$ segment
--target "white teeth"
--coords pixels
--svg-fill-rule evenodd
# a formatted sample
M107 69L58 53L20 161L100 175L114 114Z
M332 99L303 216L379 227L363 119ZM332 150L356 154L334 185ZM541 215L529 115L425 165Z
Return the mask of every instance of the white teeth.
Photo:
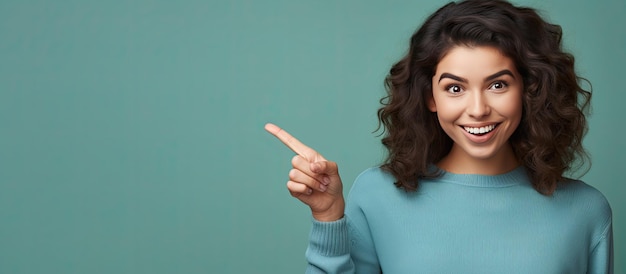
M488 125L490 126L478 127L480 128L474 127L464 127L464 129L468 132L472 134L480 134L487 133L493 130L496 126L497 125Z

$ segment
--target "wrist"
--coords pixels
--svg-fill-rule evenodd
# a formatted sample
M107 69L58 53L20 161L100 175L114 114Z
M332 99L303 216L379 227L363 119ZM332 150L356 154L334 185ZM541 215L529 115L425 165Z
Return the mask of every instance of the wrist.
M341 199L335 203L328 209L324 211L320 212L312 212L313 218L318 221L323 222L331 222L336 221L342 219L344 215L345 203L343 199Z

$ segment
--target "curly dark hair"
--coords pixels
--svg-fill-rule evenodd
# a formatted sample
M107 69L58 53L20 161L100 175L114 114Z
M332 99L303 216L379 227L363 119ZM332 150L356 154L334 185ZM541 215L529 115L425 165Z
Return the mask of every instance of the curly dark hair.
M382 143L388 149L388 156L380 167L395 176L397 186L407 191L416 191L420 179L440 177L440 171L431 167L450 152L453 143L438 123L436 114L429 110L427 103L432 94L432 80L438 63L450 49L456 46L490 46L499 49L503 54L512 59L523 79L522 118L520 124L509 140L520 163L525 167L535 189L546 196L552 194L560 182L567 181L563 174L573 166L579 167L590 159L582 145L582 140L587 130L586 114L590 104L591 92L582 88L579 81L587 81L577 75L574 68L574 57L563 50L561 45L562 31L560 26L546 22L533 8L517 7L505 1L493 0L469 0L456 3L452 2L442 7L429 17L411 38L409 51L400 61L393 65L385 81L387 95L381 99L382 107L378 110L379 130L384 126Z

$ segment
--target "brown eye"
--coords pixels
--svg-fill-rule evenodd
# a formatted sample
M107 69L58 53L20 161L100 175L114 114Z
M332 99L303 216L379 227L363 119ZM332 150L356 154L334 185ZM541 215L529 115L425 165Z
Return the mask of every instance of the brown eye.
M463 90L462 89L460 86L456 85L451 85L446 88L446 90L450 93L456 94L454 93L459 93Z
M505 82L501 81L496 81L498 82L494 82L489 88L490 89L495 89L497 90L502 89L508 86Z

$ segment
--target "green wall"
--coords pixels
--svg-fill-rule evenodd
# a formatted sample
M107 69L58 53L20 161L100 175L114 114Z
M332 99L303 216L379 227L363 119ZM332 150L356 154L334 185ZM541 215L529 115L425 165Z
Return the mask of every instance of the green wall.
M302 273L310 219L307 209L289 196L285 186L292 153L263 131L264 122L274 121L339 164L348 190L358 172L381 161L384 152L374 131L377 124L375 113L384 90L382 81L390 65L402 55L413 30L444 1L287 1L82 1L4 0L0 2L0 273ZM529 0L516 2L537 7L564 28L566 47L576 54L580 72L594 84L594 111L586 144L593 156L593 169L582 178L602 191L613 205L617 274L626 272L626 200L621 164L625 163L623 104L626 99L623 80L626 42L626 1L549 1Z

